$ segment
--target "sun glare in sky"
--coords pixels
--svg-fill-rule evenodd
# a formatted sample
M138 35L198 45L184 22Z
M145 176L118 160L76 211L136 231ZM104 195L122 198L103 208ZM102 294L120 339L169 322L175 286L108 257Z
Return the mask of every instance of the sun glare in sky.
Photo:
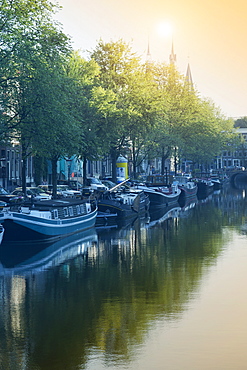
M173 32L173 28L171 23L167 21L162 21L164 22L160 22L157 26L157 30L158 34L162 37L168 37L172 36Z

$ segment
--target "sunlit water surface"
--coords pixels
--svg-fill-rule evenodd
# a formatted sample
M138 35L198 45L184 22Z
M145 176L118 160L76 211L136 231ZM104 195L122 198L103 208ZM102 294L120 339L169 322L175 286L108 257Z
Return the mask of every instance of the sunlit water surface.
M247 203L244 190L227 189L202 201L193 201L181 210L177 208L161 214L153 214L146 218L118 228L92 230L50 245L7 245L3 243L0 250L0 370L62 370L83 369L92 370L111 369L228 370L246 369L247 359L246 345L247 341Z

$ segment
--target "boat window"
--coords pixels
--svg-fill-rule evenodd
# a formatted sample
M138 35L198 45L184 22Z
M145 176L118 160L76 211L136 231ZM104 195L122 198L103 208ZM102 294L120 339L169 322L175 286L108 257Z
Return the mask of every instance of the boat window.
M78 215L81 213L81 210L79 205L76 205L76 211Z
M56 209L53 210L53 215L56 220L58 217L58 210Z
M163 177L159 176L157 176L156 179L156 183L163 183Z
M69 215L72 216L73 216L73 207L71 205L69 208Z
M68 208L64 207L64 217L68 217Z
M81 208L81 212L82 214L85 213L85 208L83 204L79 207Z

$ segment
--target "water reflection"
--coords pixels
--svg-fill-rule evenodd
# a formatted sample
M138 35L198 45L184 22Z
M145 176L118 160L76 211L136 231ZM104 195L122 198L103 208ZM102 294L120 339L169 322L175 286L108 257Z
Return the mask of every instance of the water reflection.
M0 275L14 274L17 275L29 273L33 274L69 261L79 255L83 255L93 245L97 244L97 234L94 228L78 233L53 241L45 240L27 242L3 242L0 249Z
M95 356L102 356L106 367L131 364L137 349L140 351L149 331L161 318L167 322L177 322L188 308L188 303L198 289L210 266L214 264L221 252L226 238L225 227L230 226L240 230L246 218L246 201L241 191L227 189L202 201L192 200L182 208L165 210L163 215L152 214L142 220L136 219L132 224L114 228L101 229L63 240L42 249L38 246L37 253L32 257L29 246L27 246L24 260L17 246L10 246L7 250L3 244L0 249L1 272L0 283L0 369L64 369L87 368Z

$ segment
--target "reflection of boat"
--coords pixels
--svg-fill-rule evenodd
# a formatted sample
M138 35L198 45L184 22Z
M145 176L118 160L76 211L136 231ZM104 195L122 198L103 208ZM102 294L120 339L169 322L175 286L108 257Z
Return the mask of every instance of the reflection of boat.
M3 223L5 231L4 236L4 240L27 240L44 238L57 237L87 229L94 226L96 218L97 210L92 207L91 204L78 199L66 199L48 200L38 201L16 207L3 209L0 215L0 222Z
M171 205L163 208L157 209L154 211L150 211L149 216L150 214L150 220L148 224L147 225L148 228L152 227L157 224L159 224L170 218L174 218L178 217L181 210L181 206L180 208L178 204L176 205Z
M58 240L54 242L41 240L33 242L6 242L3 247L0 248L0 275L32 272L41 272L46 269L56 266L85 253L89 247L97 243L97 234L94 228L78 233L76 233Z
M198 202L197 196L189 198L188 197L187 201L182 204L178 203L181 205L181 210L180 217L183 217L187 212L188 211L195 207Z

